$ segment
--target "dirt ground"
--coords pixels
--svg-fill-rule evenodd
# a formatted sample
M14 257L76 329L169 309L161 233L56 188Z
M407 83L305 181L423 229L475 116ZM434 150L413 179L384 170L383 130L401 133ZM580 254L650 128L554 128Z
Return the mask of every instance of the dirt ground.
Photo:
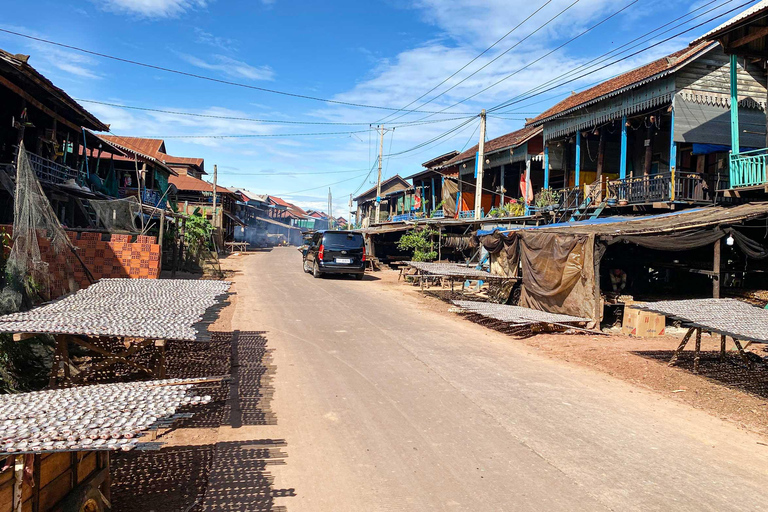
M669 367L668 362L686 331L680 328L669 328L667 335L655 338L639 338L616 334L604 335L578 334L540 334L527 338L510 337L510 342L524 344L547 356L593 368L620 379L659 393L733 423L744 429L763 435L768 435L768 366L765 359L768 355L765 345L752 344L747 350L763 359L750 369L742 362L729 339L727 362L719 363L720 335L703 334L699 375L693 373L693 340L689 344L674 367ZM451 316L457 315L446 302L432 296L422 294L419 286L398 281L398 272L386 269L375 273L381 286L396 287L401 291L420 298L429 309Z

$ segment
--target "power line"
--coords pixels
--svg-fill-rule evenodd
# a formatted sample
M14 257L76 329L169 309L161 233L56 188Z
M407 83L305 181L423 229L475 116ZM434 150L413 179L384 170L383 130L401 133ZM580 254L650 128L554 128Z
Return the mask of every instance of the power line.
M349 173L355 173L366 172L368 169L356 169L352 170L323 171L301 172L295 172L287 171L283 173L267 172L244 173L224 170L219 170L219 174L223 174L239 176L271 176L276 177L285 176L308 175L344 174Z
M401 155L421 148L429 144L431 144L447 136L466 125L472 122L475 118L472 118L465 121L443 133L427 141L421 143L409 149L394 153L391 153L387 155L383 155L388 157Z
M543 59L566 46L619 14L639 1L640 0L634 0L617 11L604 18L597 23L591 26L562 44L533 61L520 68L514 72L506 76L500 80L462 100L442 110L443 111L447 110L465 102L488 90ZM578 2L579 0L576 1L563 10L554 17L550 21L554 20ZM430 114L421 119L424 120L433 115Z
M16 31L0 28L1 32L39 42L64 48L115 61L197 79L269 93L302 99L362 108L392 111L403 111L394 107L388 107L336 100L277 90L212 77L151 64L115 56L79 47L21 33ZM410 112L417 112L415 109Z
M372 123L366 122L340 122L318 121L300 121L278 120L230 116L195 113L129 105L86 99L76 99L76 101L133 110L143 111L173 115L214 119L242 121L260 123L298 125L369 125ZM435 121L436 122L444 122L466 118L466 116L461 117L447 118ZM420 121L407 121L409 122L396 123L397 126L416 124Z
M429 94L434 91L454 77L473 63L505 39L526 22L548 5L553 0L548 0L522 21L500 38L496 40L493 44L484 50L463 66L438 84L396 112L389 114L384 118L376 122L378 123L382 123L392 116L409 107Z
M509 48L484 65L468 75L458 82L434 97L420 105L417 109L418 109L430 103L441 96L447 93L467 80L518 46L551 23L567 11L577 4L581 0L574 0L574 1L526 36ZM440 111L443 112L453 107L448 107ZM425 119L434 114L430 114L422 119ZM636 2L640 0L633 0L632 4ZM397 119L405 115L404 114L395 119Z
M364 133L368 130L360 130L358 131L330 132L302 133L272 134L233 134L211 135L148 135L138 137L140 138L165 139L217 139L240 138L259 138L282 137L317 136L346 135L360 133Z
M528 98L544 93L585 77L644 52L709 23L753 2L749 1L735 7L728 11L708 19L701 23L659 41L649 46L615 60L603 66L570 79L560 84L531 95ZM492 112L524 100L524 99L516 101L507 101L488 110Z
M620 52L618 51L652 34L714 3L717 0L713 0L695 9L640 36L583 64L575 67L529 90L514 97L506 102L511 104L511 101L533 92L537 91L550 84L554 83L558 80L573 74L582 70L588 69L608 60L607 57L613 54L620 55L649 41L650 38L626 49ZM669 32L724 6L735 0L729 0L708 10L659 34L662 35ZM564 82L555 88L565 85L570 82ZM554 89L551 88L541 93ZM535 96L530 95L527 99ZM504 113L511 113L511 111L503 112Z
M349 178L331 183L322 185L315 187L300 190L291 192L284 192L276 194L272 194L270 195L283 196L288 196L300 193L314 190L327 187L346 182L357 179L364 174L360 174Z

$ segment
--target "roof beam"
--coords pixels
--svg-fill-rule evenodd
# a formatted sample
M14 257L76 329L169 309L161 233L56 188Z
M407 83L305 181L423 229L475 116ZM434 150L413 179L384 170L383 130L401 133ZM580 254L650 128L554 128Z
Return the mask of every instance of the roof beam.
M76 124L71 122L44 105L39 101L15 84L4 77L0 75L0 83L24 99L30 104L58 121L72 129L80 133L81 127Z
M752 31L748 34L732 42L728 43L727 48L737 48L744 45L748 44L762 37L768 36L768 26L764 26L756 29Z

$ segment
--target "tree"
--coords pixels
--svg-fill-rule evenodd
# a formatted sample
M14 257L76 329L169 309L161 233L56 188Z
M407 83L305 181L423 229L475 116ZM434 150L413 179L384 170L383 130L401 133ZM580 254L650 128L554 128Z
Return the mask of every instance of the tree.
M414 229L403 234L397 243L398 248L402 250L413 250L413 261L431 261L437 258L437 253L434 249L434 244L433 237L439 233L432 229Z

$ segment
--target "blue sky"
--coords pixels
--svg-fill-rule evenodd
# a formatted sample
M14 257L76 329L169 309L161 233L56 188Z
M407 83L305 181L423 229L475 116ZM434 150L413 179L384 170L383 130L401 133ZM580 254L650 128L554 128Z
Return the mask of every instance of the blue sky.
M575 0L382 0L321 2L304 0L113 0L73 1L31 0L5 4L2 28L124 58L248 85L359 104L402 108L451 75L542 5L538 13L462 72L411 108L456 85L420 110L442 110L513 73L634 0L580 0L555 21L532 33ZM332 188L336 214L346 216L349 194L375 185L375 171L365 178L376 158L376 134L367 128L392 112L299 99L147 69L1 33L0 47L13 53L31 54L30 63L75 98L178 112L279 121L361 123L357 125L296 124L286 125L147 112L85 102L84 106L109 125L116 135L164 137L170 154L205 158L208 172L218 163L220 184L279 195L304 207L325 209L328 185ZM640 46L637 50L740 5L743 1L638 0L624 11L572 43L467 102L425 120L455 119L499 104L696 8L690 17L720 5L719 9ZM575 90L680 49L725 17L568 85L516 105L505 118L488 117L488 139L522 127L523 122ZM385 160L385 177L417 173L422 162L452 149L460 150L478 142L475 120L435 143ZM400 153L458 126L463 118L436 123L399 127L385 136L385 153ZM319 136L212 138L172 138L176 136L268 135L350 131L361 132ZM429 114L410 113L384 122L389 126L423 118ZM519 45L464 82L455 84L517 43Z

